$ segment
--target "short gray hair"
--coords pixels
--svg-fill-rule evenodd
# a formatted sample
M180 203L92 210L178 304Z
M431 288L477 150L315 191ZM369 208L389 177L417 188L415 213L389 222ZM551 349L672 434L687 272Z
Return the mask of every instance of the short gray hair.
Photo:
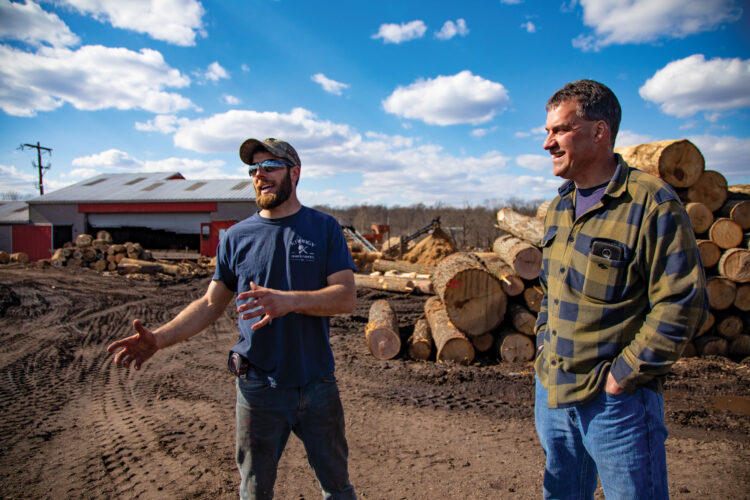
M564 102L572 100L577 101L577 108L576 115L580 118L591 121L603 120L608 125L611 135L611 144L613 148L621 119L621 107L617 98L611 89L601 83L591 80L583 79L574 82L570 82L553 94L546 104L546 112Z

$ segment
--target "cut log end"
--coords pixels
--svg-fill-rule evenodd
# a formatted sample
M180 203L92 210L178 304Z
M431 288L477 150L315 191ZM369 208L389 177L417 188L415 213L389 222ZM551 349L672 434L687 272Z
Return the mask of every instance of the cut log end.
M381 360L386 360L394 358L400 352L401 344L399 337L390 330L382 328L377 328L369 332L367 339L368 347L373 356Z
M480 335L489 331L498 326L504 317L507 304L507 298L498 280L487 272L477 269L467 269L455 275L453 280L446 286L443 298L450 319L457 328L470 336Z

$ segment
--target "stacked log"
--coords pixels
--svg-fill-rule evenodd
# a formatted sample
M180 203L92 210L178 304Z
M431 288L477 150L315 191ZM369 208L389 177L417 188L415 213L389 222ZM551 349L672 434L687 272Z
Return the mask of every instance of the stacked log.
M383 360L393 359L401 350L401 341L399 333L398 320L395 312L387 301L382 299L376 301L371 305L369 313L369 320L365 329L366 340L371 354L378 359Z
M750 337L750 255L746 233L750 227L750 185L728 186L725 177L717 171L707 170L701 152L687 140L680 140L646 144L616 149L630 165L660 177L674 188L685 205L708 279L707 286L710 310L709 319L686 350L684 354L747 356Z
M435 269L432 279L436 295L440 298L452 323L460 330L471 337L482 335L496 328L504 318L507 302L507 297L499 281L474 254L459 251L443 259Z
M458 329L451 321L445 306L438 296L431 296L425 303L425 316L430 328L436 348L436 361L440 362L449 361L462 364L468 364L472 362L475 356L475 351L473 346L465 334Z

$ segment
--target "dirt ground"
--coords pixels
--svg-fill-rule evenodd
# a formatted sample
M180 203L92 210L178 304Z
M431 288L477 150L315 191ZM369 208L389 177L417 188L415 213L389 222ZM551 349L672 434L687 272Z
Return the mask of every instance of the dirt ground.
M40 269L11 264L0 269L0 498L83 498L200 499L237 498L238 475L233 462L234 395L233 378L226 369L226 353L236 340L236 317L231 307L215 325L188 341L158 353L139 373L114 366L104 347L112 341L130 334L132 319L137 318L154 328L174 316L188 301L201 295L211 278L207 275L182 279L106 276L87 269ZM361 499L540 499L544 459L533 426L533 372L531 364L509 364L483 357L467 367L412 361L401 357L382 363L369 354L363 338L370 302L381 297L390 299L406 335L421 312L425 297L361 290L355 313L332 318L332 342L345 412L350 453L350 477ZM669 482L673 499L750 499L750 376L748 364L717 357L679 361L669 378L665 396ZM292 437L280 464L275 496L281 499L319 499L320 492L299 440Z

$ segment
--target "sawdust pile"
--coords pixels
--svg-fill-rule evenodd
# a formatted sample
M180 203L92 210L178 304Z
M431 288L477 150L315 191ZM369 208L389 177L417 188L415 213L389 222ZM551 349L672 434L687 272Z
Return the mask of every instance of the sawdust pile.
M450 236L438 227L429 235L414 246L414 248L404 255L404 260L413 263L434 266L447 256L458 251Z

